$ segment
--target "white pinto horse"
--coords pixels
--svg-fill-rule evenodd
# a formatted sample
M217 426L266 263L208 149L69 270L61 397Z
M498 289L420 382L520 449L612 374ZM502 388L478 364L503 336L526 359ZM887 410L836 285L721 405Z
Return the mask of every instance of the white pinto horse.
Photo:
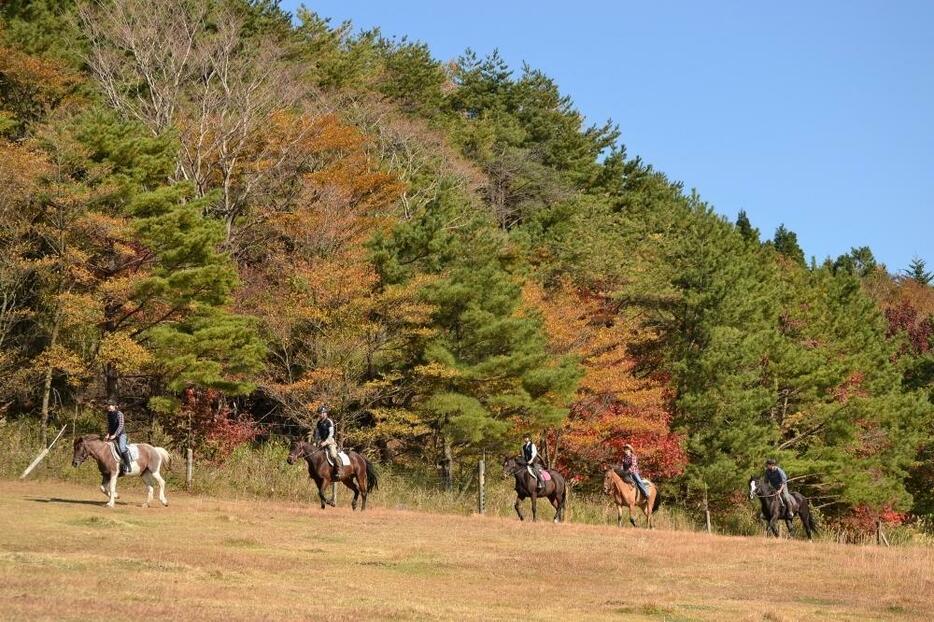
M78 467L89 457L95 458L102 476L101 491L109 497L106 507L113 507L117 497L116 488L117 479L121 476L119 459L116 455L112 443L103 441L96 435L87 435L76 439L74 445L73 466ZM161 467L170 463L170 455L166 449L142 443L133 445L138 451L138 455L131 463L132 470L127 475L140 475L147 486L147 499L143 506L148 508L153 499L154 484L159 483L159 500L163 506L169 505L165 496L165 481L160 473Z

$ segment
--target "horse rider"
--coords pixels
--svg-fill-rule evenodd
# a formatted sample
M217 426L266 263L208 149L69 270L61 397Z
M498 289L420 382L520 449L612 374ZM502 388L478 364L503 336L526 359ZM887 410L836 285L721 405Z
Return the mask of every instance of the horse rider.
M539 455L536 445L532 441L530 435L524 435L524 443L522 447L522 456L525 462L528 472L536 479L537 485L537 491L543 490L545 484L541 474L541 471L538 465L543 465L543 461Z
M131 470L131 463L125 430L125 418L123 413L118 409L116 404L113 400L109 400L107 404L107 416L108 432L104 439L107 443L111 441L115 442L117 451L121 459L120 470L121 474L128 474Z
M766 462L765 477L768 482L774 489L779 491L782 503L790 515L797 511L797 503L790 494L787 484L788 482L788 477L782 468L778 466L776 460L770 458Z
M633 447L629 444L624 444L624 456L621 464L616 470L617 474L624 478L628 475L647 500L649 495L646 487L640 476L637 456L635 455Z
M335 435L335 426L333 421L329 416L329 407L323 404L318 410L318 419L315 429L315 440L319 446L325 449L332 462L333 479L337 480L339 476L340 462Z

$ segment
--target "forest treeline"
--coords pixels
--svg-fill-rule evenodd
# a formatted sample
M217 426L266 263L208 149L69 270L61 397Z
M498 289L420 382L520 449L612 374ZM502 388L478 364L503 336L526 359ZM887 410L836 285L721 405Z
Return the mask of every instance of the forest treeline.
M154 428L218 461L237 444L306 429L318 404L331 405L342 442L398 464L439 465L443 483L480 453L514 450L522 433L533 433L549 460L577 480L590 482L631 443L639 453L644 472L686 503L705 493L726 507L744 499L747 478L769 457L777 458L827 516L842 520L881 515L891 520L934 513L934 288L923 260L891 273L864 247L822 262L808 261L793 232L783 226L768 238L742 213L730 223L700 198L625 149L615 124L589 125L551 78L532 67L511 68L495 53L441 62L422 44L333 23L304 8L292 17L269 0L6 1L0 8L0 406L4 418L99 425L102 400L119 400L137 437Z

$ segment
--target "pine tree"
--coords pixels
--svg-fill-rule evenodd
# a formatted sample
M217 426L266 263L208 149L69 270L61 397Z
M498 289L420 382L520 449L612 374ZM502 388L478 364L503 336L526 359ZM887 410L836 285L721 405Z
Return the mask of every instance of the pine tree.
M879 267L871 250L868 246L858 247L851 248L850 252L837 258L832 265L832 269L836 272L841 270L862 278L866 277Z
M758 243L759 241L759 230L753 227L744 209L739 211L736 221L736 226L740 234L745 240Z
M801 265L805 265L805 255L798 243L797 234L787 228L782 224L776 229L772 243L776 251Z
M459 209L456 195L449 195L431 205L420 217L399 225L391 238L377 243L378 264L385 283L406 281L422 270L436 275L422 288L421 299L431 306L429 332L402 368L401 384L418 388L408 399L408 405L433 432L446 484L451 485L453 459L464 450L501 447L509 440L514 441L524 431L538 432L561 423L581 372L573 358L550 356L541 320L532 310L521 308L521 283L506 270L497 247L500 240L488 223L475 217L455 235L447 225Z
M233 394L251 391L250 377L261 364L263 348L250 321L231 314L225 308L238 279L233 262L217 249L223 238L223 226L202 216L210 199L195 199L186 185L165 183L174 164L174 144L166 137L152 137L134 123L120 121L107 111L93 109L78 116L49 135L48 150L56 156L61 174L57 188L67 188L72 200L51 202L42 227L50 262L45 281L51 313L59 330L58 359L82 359L85 390L114 398L128 388L124 383L150 378L150 404L160 410L171 410L176 392L189 385L218 388Z
M926 271L926 263L921 257L914 257L910 263L908 269L903 271L906 276L911 279L922 285L929 285L934 279L934 273Z

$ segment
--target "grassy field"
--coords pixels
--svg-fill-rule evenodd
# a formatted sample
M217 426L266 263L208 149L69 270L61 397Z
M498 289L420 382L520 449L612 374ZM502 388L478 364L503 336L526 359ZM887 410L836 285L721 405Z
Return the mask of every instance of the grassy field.
M667 620L934 619L934 554L930 548L911 546L889 549L827 543L811 543L574 524L526 523L500 518L442 515L377 508L354 514L347 508L322 511L306 503L212 498L170 492L170 508L140 509L144 489L133 481L113 511L101 507L104 496L90 486L50 481L0 482L0 619L170 618L175 619L399 619L626 619Z

